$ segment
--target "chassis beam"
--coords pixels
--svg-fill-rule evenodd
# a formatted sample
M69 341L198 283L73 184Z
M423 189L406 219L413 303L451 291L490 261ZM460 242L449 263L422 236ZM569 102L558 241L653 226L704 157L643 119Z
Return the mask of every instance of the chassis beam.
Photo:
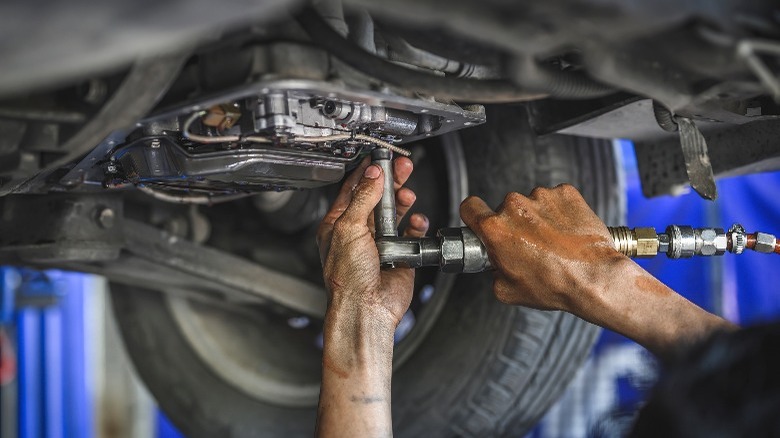
M271 269L226 252L190 241L136 220L124 218L121 197L98 195L84 196L60 195L52 198L36 196L12 196L1 199L3 215L0 219L0 263L31 266L36 268L73 270L103 275L111 281L169 293L182 293L195 297L245 303L253 303L284 308L292 312L318 318L324 318L327 296L323 287Z

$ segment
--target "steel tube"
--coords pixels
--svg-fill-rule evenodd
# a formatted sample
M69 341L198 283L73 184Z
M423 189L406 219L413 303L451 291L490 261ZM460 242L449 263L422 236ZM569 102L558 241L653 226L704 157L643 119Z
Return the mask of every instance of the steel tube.
M397 237L397 232L396 213L392 161L392 152L386 148L377 147L371 152L372 163L379 165L383 172L384 184L383 194L379 203L374 210L375 237Z

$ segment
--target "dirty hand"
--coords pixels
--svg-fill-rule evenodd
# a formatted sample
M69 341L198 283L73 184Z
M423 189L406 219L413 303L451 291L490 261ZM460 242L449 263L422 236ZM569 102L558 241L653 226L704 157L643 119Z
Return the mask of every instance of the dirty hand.
M608 282L615 272L614 265L627 260L614 250L611 238L606 227L590 208L577 190L569 185L561 185L551 189L538 187L527 197L517 193L510 193L496 212L478 197L470 197L461 204L461 219L485 242L492 264L496 269L494 287L495 296L502 302L541 309L575 311L577 306L576 299L587 296L587 292Z
M380 200L384 183L381 169L366 159L345 182L337 198L318 229L317 238L329 300L323 327L323 371L318 412L317 437L366 436L392 436L391 403L391 385L394 331L410 304L413 291L414 273L412 269L380 270L379 257L373 235L373 210ZM412 171L412 162L406 157L394 161L393 172L398 219L404 216L415 201L415 194L403 186ZM429 222L423 215L413 215L405 234L409 236L424 236Z
M374 165L366 158L344 183L338 196L319 227L317 235L326 286L330 294L329 307L335 304L344 305L351 311L376 317L389 317L394 329L408 308L413 294L414 270L404 269L380 270L379 258L373 235L374 231L373 210L381 198L383 187L383 180L380 167ZM413 166L409 158L401 157L394 161L394 184L396 192L396 205L398 222L406 214L416 200L416 196L410 189L402 187L411 174ZM424 215L416 214L410 218L410 226L403 232L407 236L422 237L428 230L428 220Z
M612 240L606 227L586 203L578 191L570 185L562 185L552 189L537 188L528 197L515 193L509 194L497 211L493 211L480 198L470 197L461 204L461 217L484 242L493 265L496 269L494 287L495 296L502 302L547 310L564 310L588 321L627 336L660 356L668 356L680 343L700 339L714 330L731 330L736 327L724 320L703 310L666 286L628 258L614 250Z

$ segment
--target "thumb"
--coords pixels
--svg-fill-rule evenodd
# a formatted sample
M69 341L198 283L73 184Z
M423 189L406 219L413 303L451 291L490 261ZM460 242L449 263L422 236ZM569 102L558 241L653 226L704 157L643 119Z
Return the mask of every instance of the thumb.
M376 165L370 165L366 169L355 189L350 202L340 219L341 221L356 225L365 225L369 216L380 200L382 195L384 184L384 180L382 177L382 169Z
M476 233L481 233L480 221L485 218L496 214L481 198L474 196L470 196L463 201L460 206L460 214L464 223Z

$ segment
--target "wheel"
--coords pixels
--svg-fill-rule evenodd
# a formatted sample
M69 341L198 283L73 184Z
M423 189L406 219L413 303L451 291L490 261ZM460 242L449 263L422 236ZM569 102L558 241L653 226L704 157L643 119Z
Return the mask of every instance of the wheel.
M455 277L424 270L419 273L412 310L397 336L393 390L394 429L397 436L519 436L530 428L561 393L590 350L599 329L571 315L560 312L546 312L502 305L492 295L490 273ZM320 326L315 322L254 309L200 303L123 285L112 285L113 308L127 349L138 372L170 419L188 436L311 436L314 429L321 353L316 344ZM529 192L534 186L569 182L581 189L588 202L607 223L616 224L623 220L622 184L611 142L565 136L536 137L530 130L523 107L489 108L488 124L442 139L443 148L429 144L416 150L415 174L410 184L419 193L417 210L432 214L433 226L457 225L457 205L466 192L484 197L489 204L498 205L507 191ZM283 262L278 266L294 272L296 263ZM317 276L317 270L300 275Z

